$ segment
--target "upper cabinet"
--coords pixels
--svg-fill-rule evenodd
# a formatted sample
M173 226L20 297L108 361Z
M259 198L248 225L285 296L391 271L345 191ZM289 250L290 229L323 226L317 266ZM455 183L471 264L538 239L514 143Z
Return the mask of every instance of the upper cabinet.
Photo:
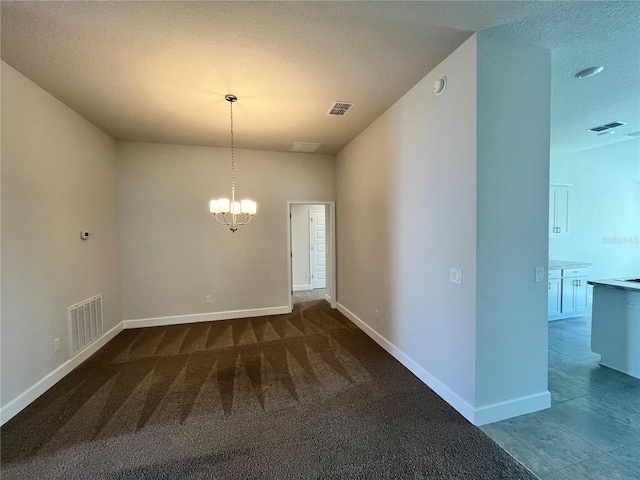
M570 185L564 184L551 184L549 190L549 236L565 236L569 234L569 191Z

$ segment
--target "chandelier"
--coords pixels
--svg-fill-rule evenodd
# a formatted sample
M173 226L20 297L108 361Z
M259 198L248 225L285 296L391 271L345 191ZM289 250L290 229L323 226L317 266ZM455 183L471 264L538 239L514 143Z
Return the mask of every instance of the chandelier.
M221 224L229 226L231 231L235 233L239 226L247 224L251 221L252 216L256 214L257 204L250 200L235 201L235 181L234 140L233 117L233 104L238 100L235 95L227 94L225 98L230 104L231 145L231 201L227 198L222 198L210 201L210 212L214 214L216 221Z

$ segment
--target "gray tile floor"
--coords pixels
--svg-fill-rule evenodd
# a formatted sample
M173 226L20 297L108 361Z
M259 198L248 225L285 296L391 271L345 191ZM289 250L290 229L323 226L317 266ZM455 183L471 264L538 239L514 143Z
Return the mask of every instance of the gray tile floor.
M483 431L543 480L640 479L640 380L598 365L599 356L590 351L591 317L584 317L549 322L549 387L552 405L550 409L506 420L481 427Z

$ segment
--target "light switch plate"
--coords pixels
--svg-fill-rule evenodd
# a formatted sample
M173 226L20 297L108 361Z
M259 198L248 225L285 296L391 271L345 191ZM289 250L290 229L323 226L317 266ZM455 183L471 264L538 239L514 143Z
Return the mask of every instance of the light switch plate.
M462 269L456 268L450 268L450 283L453 283L462 285Z
M537 266L539 267L535 267L535 282L540 282L544 281L545 269L543 266Z

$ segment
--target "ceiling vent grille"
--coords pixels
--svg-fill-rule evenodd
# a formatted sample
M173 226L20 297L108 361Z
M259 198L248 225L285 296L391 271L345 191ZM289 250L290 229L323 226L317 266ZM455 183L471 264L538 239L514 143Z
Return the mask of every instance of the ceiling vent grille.
M351 102L346 102L336 101L330 108L327 115L334 116L344 116L351 110L355 103Z
M317 151L321 144L321 143L298 142L295 142L291 148L291 152L296 152L313 153Z
M626 137L632 138L636 138L640 137L640 131L636 131L636 132L629 133L624 135Z
M595 127L588 129L589 131L596 132L601 132L620 126L624 125L627 123L615 121L617 122L613 122Z

